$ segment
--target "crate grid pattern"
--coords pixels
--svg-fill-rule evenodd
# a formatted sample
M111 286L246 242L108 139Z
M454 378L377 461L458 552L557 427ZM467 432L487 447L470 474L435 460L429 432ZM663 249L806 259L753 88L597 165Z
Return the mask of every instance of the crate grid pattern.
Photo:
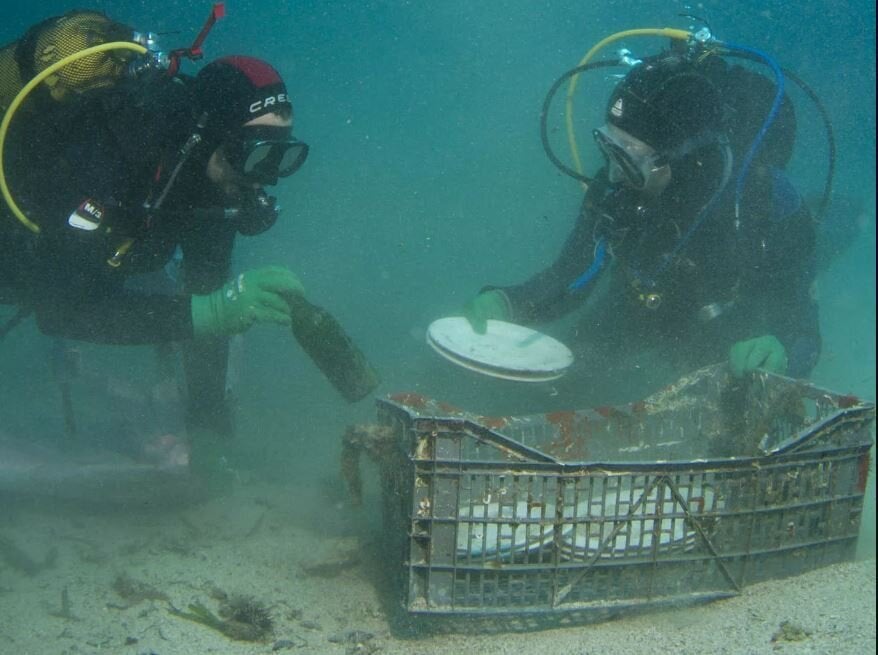
M410 614L483 617L499 613L529 615L598 611L722 597L738 593L745 584L804 571L852 557L861 518L874 406L864 403L848 406L830 393L806 387L807 410L800 426L785 420L771 421L769 435L775 445L806 435L809 447L760 457L643 461L663 447L675 454L682 443L700 438L714 418L715 406L703 403L631 420L631 412L617 411L618 421L597 422L588 432L588 442L612 440L627 454L622 459L567 461L545 454L569 451L580 457L583 449L564 442L558 423L543 416L508 417L500 430L465 415L435 416L430 406L416 409L390 401L379 401L379 419L397 434L396 458L382 466L385 531L391 546L391 562L404 609Z

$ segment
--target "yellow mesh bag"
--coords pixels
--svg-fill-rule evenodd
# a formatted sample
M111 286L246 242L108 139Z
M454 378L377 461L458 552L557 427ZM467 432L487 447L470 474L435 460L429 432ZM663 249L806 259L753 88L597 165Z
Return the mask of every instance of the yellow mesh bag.
M133 30L112 20L100 12L76 11L57 17L48 19L33 27L22 39L0 50L0 109L5 110L26 82L39 72L70 55L92 46L115 41L131 41ZM88 56L63 67L44 81L53 100L61 100L71 92L81 92L112 84L122 76L128 63L133 55L128 51L112 51Z
M16 42L0 49L0 117L5 112L9 105L24 85L20 75L19 68L15 56Z

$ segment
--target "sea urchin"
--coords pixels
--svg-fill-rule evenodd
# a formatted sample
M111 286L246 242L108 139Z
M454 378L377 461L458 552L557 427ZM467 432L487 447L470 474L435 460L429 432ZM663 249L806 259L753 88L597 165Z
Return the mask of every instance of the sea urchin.
M270 611L266 605L251 596L233 595L220 607L220 615L224 620L225 626L224 633L231 638L244 641L258 641L266 638L273 630L274 625Z

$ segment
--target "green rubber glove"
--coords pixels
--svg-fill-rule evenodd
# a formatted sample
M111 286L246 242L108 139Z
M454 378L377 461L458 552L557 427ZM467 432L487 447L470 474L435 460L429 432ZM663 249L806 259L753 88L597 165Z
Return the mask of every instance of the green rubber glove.
M204 296L194 295L191 300L191 313L195 337L227 336L242 333L254 324L270 322L286 326L291 324L291 307L285 298L296 295L303 295L304 290L298 278L288 269L280 267L267 267L242 273L218 290Z
M781 342L772 334L738 342L733 345L730 351L729 360L731 371L734 377L741 377L746 373L751 372L757 369L762 369L772 373L783 374L787 371L788 360L785 349Z
M475 332L483 335L486 331L488 319L493 319L507 321L511 319L511 308L509 300L503 292L498 290L490 290L481 293L466 303L462 310L463 315L469 322Z

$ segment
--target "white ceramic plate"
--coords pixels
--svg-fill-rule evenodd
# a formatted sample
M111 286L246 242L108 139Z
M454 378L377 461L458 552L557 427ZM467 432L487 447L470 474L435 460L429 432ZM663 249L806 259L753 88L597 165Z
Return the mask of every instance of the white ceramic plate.
M464 317L448 317L432 322L427 331L427 343L445 358L460 366L490 376L518 381L533 382L549 381L561 377L573 362L573 355L566 346L552 337L523 326L496 320L488 320L485 334L477 334Z
M532 506L529 510L527 502L520 501L514 505L494 502L461 507L459 513L461 519L480 519L475 521L459 521L457 529L457 552L459 557L469 557L493 556L498 554L502 557L507 557L515 553L534 550L552 541L554 535L552 525L536 523L542 518L551 519L554 515L554 507ZM569 532L572 526L567 524L564 528Z
M579 558L593 556L613 530L614 523L605 518L619 514L626 516L629 502L637 502L637 494L632 498L626 493L624 506L620 507L614 491L608 491L604 499L602 508L590 511L587 501L579 504L576 514L577 518L582 519L592 515L603 520L592 522L580 522L570 526L563 543L562 552L567 557ZM656 519L643 517L657 515L657 490L654 490L616 535L612 541L601 550L601 557L627 554L632 555L652 549L656 531ZM666 494L662 502L661 515L675 514L673 518L662 518L658 530L658 545L660 550L675 547L681 547L688 550L695 546L697 536L695 530L683 519L683 509L674 498ZM679 491L689 504L691 512L697 516L706 509L713 511L713 491L705 486L695 491L681 487Z

